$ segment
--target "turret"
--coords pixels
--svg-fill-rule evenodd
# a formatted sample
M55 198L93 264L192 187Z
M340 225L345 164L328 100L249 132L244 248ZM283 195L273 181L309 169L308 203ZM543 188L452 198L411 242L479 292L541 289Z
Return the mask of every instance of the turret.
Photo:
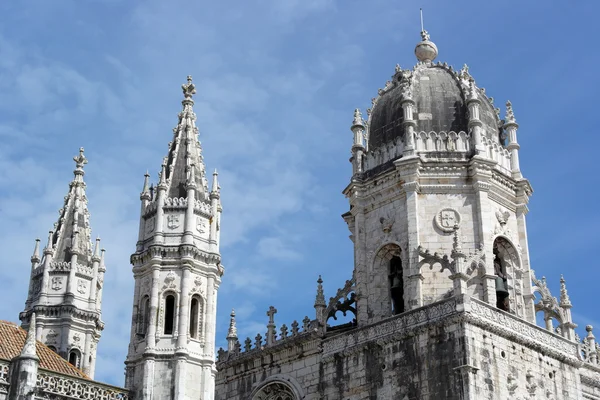
M362 117L360 110L357 108L354 112L353 122L351 126L351 130L354 135L354 139L352 149L352 156L350 160L352 164L353 168L353 174L361 173L363 169L362 163L362 159L365 149L364 142L365 126L365 122Z
M516 179L522 178L519 160L519 151L520 147L517 141L517 133L518 125L515 118L511 101L507 101L506 106L506 114L503 127L508 138L508 143L506 147L510 153L511 159L511 167L512 177Z
M32 266L30 286L31 290L25 305L25 309L20 315L23 327L27 329L31 314L35 311L37 318L37 338L53 349L64 358L93 378L96 355L96 347L104 325L101 319L101 289L105 268L99 250L99 238L94 249L91 242L91 231L87 203L84 165L89 163L81 147L78 155L73 158L75 165L74 176L69 185L69 191L64 198L64 205L59 211L59 219L49 233L48 240L40 260L38 240L31 260ZM61 311L65 305L69 305L72 311L67 316ZM87 318L80 318L83 313Z

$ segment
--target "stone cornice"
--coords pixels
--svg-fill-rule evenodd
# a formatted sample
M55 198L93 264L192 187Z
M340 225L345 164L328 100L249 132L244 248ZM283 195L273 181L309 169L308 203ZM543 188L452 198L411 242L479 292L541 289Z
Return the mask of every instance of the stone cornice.
M132 254L131 259L131 264L137 269L158 259L166 261L170 259L174 261L180 260L184 258L204 263L208 265L216 265L221 262L221 258L220 254L205 251L193 245L184 245L171 246L167 245L152 245L143 251L141 252Z

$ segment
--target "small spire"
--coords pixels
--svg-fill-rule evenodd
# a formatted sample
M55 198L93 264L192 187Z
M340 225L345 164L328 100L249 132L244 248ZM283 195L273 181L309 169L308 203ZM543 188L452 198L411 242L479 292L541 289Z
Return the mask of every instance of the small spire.
M40 239L38 238L36 238L35 243L35 245L32 257L31 256L31 261L34 265L35 264L39 263L40 259L39 248L40 243Z
M149 191L149 180L150 174L149 176L148 169L144 175L144 183L142 192L145 193Z
M94 250L94 257L96 258L100 258L100 241L101 241L100 237L97 237L96 240L96 242Z
M100 261L99 270L106 271L105 260L105 250L103 247L100 251Z
M237 339L237 330L236 325L235 312L233 308L230 315L230 323L227 338L228 340L233 339Z
M506 109L505 124L514 124L517 122L516 121L513 109L512 104L509 99L506 103Z
M561 285L560 292L560 306L565 307L569 307L572 305L570 301L570 299L568 295L566 286L566 282L563 275L561 275L560 284Z
M315 302L314 307L326 307L326 305L323 287L322 285L323 281L321 275L319 275L319 277L317 281L318 285L317 286L317 293Z
M423 16L422 9L420 9L421 19L421 31L420 33L422 41L418 43L415 49L415 54L418 60L425 63L430 63L437 57L438 53L437 47L434 43L430 41L430 36L428 32L424 29L423 20Z
M475 84L473 79L470 79L469 82L468 97L468 101L474 101L478 100L478 96L477 91L475 87Z
M190 168L188 180L186 183L186 184L188 188L195 187L196 187L195 170L195 164L190 164Z
M188 74L187 79L187 83L182 85L183 94L186 99L191 99L194 93L195 94L196 93L195 86L192 82L192 76Z
M52 253L53 249L53 237L54 233L51 229L51 231L49 231L47 243L46 247L44 249L44 253Z
M29 323L29 326L25 342L21 352L21 356L33 357L37 358L36 351L36 318L35 313L32 313Z
M216 167L213 173L213 179L211 192L216 193L217 193L219 189L218 180L218 173Z
M163 159L163 163L161 165L161 170L159 182L158 187L166 187L166 159L167 158Z

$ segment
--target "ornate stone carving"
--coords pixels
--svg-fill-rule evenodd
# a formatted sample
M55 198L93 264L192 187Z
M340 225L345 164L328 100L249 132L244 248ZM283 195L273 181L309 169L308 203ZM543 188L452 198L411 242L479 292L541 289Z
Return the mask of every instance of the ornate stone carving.
M52 278L51 285L52 290L57 291L62 289L63 285L63 277L60 277L56 276Z
M180 224L179 219L179 215L172 214L167 217L167 227L172 230L178 228Z
M81 294L82 294L86 293L87 289L87 282L83 279L78 279L77 284L77 291Z
M297 400L290 387L284 383L276 382L272 382L261 388L259 392L254 396L253 395L253 400Z
M46 344L55 344L57 341L58 333L52 329L50 329L46 335Z
M77 394L78 398L85 398L99 400L128 400L129 396L127 391L88 380L78 379L71 377L61 376L49 373L39 372L37 377L37 381L36 385L40 392L39 398L72 398L73 394Z
M455 227L459 227L461 222L461 218L460 213L456 210L452 208L443 208L436 214L435 221L437 227L441 230L445 232L453 232L455 229Z
M197 231L201 234L205 233L206 229L206 224L204 218L198 216L197 218L196 216L196 227Z
M510 213L507 211L502 212L499 210L497 210L495 214L497 219L501 226L503 226L507 223L509 216L510 218Z
M175 283L176 275L173 271L169 271L166 276L164 282L163 290L168 289L174 289L177 287Z

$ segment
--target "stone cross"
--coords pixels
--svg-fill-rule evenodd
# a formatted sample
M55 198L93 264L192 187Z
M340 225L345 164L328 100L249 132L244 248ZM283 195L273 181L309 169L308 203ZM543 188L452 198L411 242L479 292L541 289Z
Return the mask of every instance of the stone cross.
M269 322L267 325L268 330L267 331L266 343L267 345L271 345L275 342L276 336L275 328L276 326L274 322L274 316L277 312L277 309L270 305L269 309L266 314L269 318Z

